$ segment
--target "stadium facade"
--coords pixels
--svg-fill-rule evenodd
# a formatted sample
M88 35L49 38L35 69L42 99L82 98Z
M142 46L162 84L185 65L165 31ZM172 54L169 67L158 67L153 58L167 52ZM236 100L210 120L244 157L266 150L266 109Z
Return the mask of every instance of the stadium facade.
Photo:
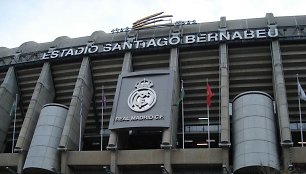
M35 173L92 174L100 173L111 174L143 174L172 173L177 174L232 173L306 173L306 149L303 143L303 134L306 130L306 102L298 99L297 76L302 87L306 86L306 16L275 17L270 12L263 18L232 20L221 17L220 21L207 23L181 22L165 27L157 27L110 33L96 31L89 36L80 38L58 37L52 42L43 43L27 42L15 49L0 47L0 173ZM207 105L206 94L209 85L212 91L211 106Z

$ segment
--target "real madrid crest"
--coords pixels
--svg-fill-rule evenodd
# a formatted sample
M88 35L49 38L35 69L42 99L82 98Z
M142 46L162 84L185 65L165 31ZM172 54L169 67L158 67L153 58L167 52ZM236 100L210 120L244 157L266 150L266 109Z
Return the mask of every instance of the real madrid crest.
M128 105L130 108L132 110L136 112L143 112L148 110L153 107L156 102L157 97L155 91L150 87L153 87L153 82L147 79L140 80L142 81L137 82L135 86L137 88L133 91L132 91L128 98Z

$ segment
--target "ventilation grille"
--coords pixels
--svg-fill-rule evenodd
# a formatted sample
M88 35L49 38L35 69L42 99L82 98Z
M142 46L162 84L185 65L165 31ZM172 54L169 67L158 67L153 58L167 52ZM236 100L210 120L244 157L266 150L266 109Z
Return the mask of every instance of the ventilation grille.
M241 93L249 91L260 91L265 92L269 94L273 97L272 71L272 62L269 44L265 46L251 46L235 48L229 48L229 72L230 84L229 82L230 90L230 101L234 99L234 97Z
M20 91L21 96L17 96L20 100L17 107L16 116L15 138L15 143L16 143L24 118L33 93L42 68L41 63L39 67L30 67L32 68L26 67L21 67L17 69L16 68L16 73ZM7 139L8 143L11 143L13 138L14 124L14 119L12 119L8 135L7 134ZM23 107L24 115L21 114L21 110L20 103Z
M70 105L71 99L78 75L81 64L81 62L74 62L70 63L54 64L51 65L52 75L54 83L55 89L55 100L54 102L68 106Z
M296 74L299 74L299 79L300 83L304 90L306 90L306 44L296 44L292 45L288 44L283 44L285 45L281 45L281 49L283 64L284 73L286 85L287 98L288 104L289 113L291 122L299 122L299 112L298 103L297 82L297 78ZM302 115L303 117L306 113L306 102L302 100L301 101L301 106Z
M211 122L218 123L219 117L219 79L219 49L209 49L211 50L197 51L181 51L179 55L181 79L183 80L185 93L184 104L184 111L185 123L186 125L195 124L199 124L198 117L207 117L206 89L206 80L208 79L211 89L214 94L212 98L212 103L210 109L210 118Z
M168 70L169 68L169 64L170 54L168 53L163 53L161 54L140 55L137 55L133 56L132 61L133 59L133 71L141 71L146 70L161 69Z
M91 64L93 77L95 86L95 97L94 97L96 105L96 116L92 106L90 111L88 115L86 126L85 135L84 135L88 144L94 144L99 145L100 139L101 116L102 114L102 86L104 86L104 92L106 99L106 108L104 108L103 121L103 129L107 129L113 105L113 102L115 94L118 77L121 72L123 60L123 56L119 58L114 58L100 57L98 59L92 60Z

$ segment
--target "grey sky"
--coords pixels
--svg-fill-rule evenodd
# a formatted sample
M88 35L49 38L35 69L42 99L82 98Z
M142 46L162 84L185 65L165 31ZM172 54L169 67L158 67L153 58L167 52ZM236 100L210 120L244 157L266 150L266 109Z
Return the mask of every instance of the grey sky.
M34 41L39 43L52 41L60 36L67 36L72 38L92 35L93 31L102 30L108 33L114 28L130 27L134 21L151 14L163 11L167 14L174 14L173 21L184 20L191 20L195 19L198 22L203 22L218 21L221 16L226 16L227 20L249 18L264 17L266 13L271 12L276 16L306 15L305 10L306 4L306 0L0 0L0 47L6 47L11 48L20 46L23 42Z

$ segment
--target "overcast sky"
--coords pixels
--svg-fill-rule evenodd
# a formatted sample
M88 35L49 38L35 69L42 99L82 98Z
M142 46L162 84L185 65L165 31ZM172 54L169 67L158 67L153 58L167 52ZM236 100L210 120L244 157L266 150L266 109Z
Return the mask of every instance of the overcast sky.
M198 22L205 22L218 21L221 16L226 16L227 20L264 17L266 13L272 12L276 16L283 16L306 15L306 0L0 0L0 47L7 47L9 48L18 47L23 43L29 41L34 41L39 43L52 41L60 36L67 36L72 38L92 35L93 31L102 30L108 33L115 28L131 27L133 22L146 16L159 12L166 12L163 14L169 14L173 15L172 21L185 20L195 20Z

